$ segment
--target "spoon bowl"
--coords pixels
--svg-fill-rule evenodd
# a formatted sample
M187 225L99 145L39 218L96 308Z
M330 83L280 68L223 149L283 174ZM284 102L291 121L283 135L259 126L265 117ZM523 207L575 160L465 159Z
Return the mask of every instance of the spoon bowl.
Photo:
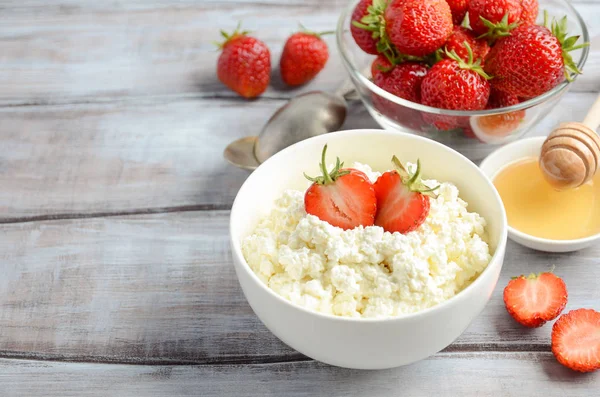
M266 124L258 137L253 136L239 139L228 145L224 152L224 157L232 164L238 167L250 170L254 170L263 162L274 154L287 147L302 140L340 129L346 117L347 105L342 96L320 91L312 91L296 96L275 112Z

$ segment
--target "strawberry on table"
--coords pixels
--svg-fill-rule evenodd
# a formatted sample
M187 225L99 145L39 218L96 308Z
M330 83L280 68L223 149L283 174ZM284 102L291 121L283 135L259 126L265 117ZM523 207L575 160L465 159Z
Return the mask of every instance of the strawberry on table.
M231 34L221 31L222 36L225 38L225 42L218 45L222 50L218 60L217 69L217 74L220 81L229 88L244 97L249 98L257 97L267 89L270 79L271 66L269 49L263 42L255 38L248 36L248 31L240 31L239 27Z
M453 33L449 38L445 45L445 50L451 53L453 50L463 61L468 61L468 51L465 43L469 45L473 53L473 59L481 59L483 61L489 52L490 48L486 40L481 39L477 39L475 35L469 30L461 26L455 26Z
M473 53L469 45L465 45L468 54L467 61L462 60L455 52L445 52L448 58L437 63L430 69L421 86L421 97L422 103L428 106L444 109L463 110L479 110L484 109L489 99L490 89L489 77L481 67L481 60L474 61Z
M522 275L512 279L504 289L504 301L507 311L516 321L525 326L531 328L540 327L548 321L555 319L562 311L567 303L568 296L566 286L563 280L555 274L548 272L535 275L534 273L527 276Z
M530 25L522 25L511 32L510 36L500 39L490 52L486 60L485 68L486 72L494 76L494 84L497 89L527 99L536 97L550 90L566 79L571 79L571 74L581 74L569 52L581 48L588 44L575 45L580 36L567 37L567 22L566 17L559 21L553 20L550 30L546 26Z
M562 365L579 372L589 372L600 369L600 313L591 309L578 309L561 316L554 324L552 330L552 342L551 340L552 351L556 358Z
M305 209L307 213L316 216L323 221L346 230L352 229L359 226L373 226L377 208L377 203L373 185L363 172L353 169L342 169L343 164L338 157L335 166L330 172L326 167L326 156L327 144L323 148L320 166L323 175L316 177L310 177L305 174L306 178L313 182L306 192L304 197Z
M427 55L441 47L452 33L453 27L451 10L446 0L405 0L401 2L397 1L395 6L390 5L385 13L385 21L386 31L390 41L397 49L402 54L419 57Z
M414 62L405 62L393 67L388 71L382 71L376 74L374 78L374 83L381 88L391 93L396 96L403 98L416 103L420 103L421 91L421 84L427 73L427 67L422 64Z
M521 0L469 0L468 11L470 26L476 35L485 35L492 39L492 40L500 36L506 36L511 29L516 27L521 17L522 9Z
M311 80L324 68L329 58L329 54L327 45L320 36L334 32L328 32L314 33L302 28L302 31L295 33L288 38L285 44L280 61L280 70L283 81L290 86L302 85Z
M423 184L421 180L421 168L420 161L417 161L417 168L414 174L410 174L395 155L392 160L397 170L386 172L380 176L374 185L377 202L377 213L375 224L384 228L384 230L392 233L397 232L404 234L415 230L426 220L430 207L430 196L435 197L434 191L439 187L431 188Z

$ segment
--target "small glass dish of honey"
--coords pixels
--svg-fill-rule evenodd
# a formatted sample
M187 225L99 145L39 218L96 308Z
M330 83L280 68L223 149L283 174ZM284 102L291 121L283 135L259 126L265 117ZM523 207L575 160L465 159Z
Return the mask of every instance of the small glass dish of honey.
M507 215L509 228L508 235L513 241L534 249L550 252L567 252L582 249L600 241L600 173L587 183L575 189L557 192L545 179L539 166L539 156L545 137L534 137L520 140L502 147L491 154L481 163L480 168L493 182L503 202Z

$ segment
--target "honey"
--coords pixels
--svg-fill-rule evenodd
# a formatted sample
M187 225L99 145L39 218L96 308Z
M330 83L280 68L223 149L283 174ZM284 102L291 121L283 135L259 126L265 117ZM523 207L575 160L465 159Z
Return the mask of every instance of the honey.
M590 181L578 188L560 192L553 189L544 178L538 164L538 158L527 158L508 165L496 176L493 182L499 192L507 212L508 224L512 227L524 233L537 237L555 240L567 240L578 239L600 233L600 172Z

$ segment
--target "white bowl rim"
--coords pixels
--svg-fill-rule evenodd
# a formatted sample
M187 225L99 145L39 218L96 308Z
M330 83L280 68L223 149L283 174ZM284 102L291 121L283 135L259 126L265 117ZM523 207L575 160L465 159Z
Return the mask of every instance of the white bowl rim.
M488 109L473 111L452 110L436 108L412 102L394 95L384 90L376 85L368 78L363 75L349 58L344 47L342 36L345 25L345 19L351 14L353 9L357 3L357 0L352 0L342 12L338 20L336 31L336 42L338 51L341 55L344 65L349 74L357 79L371 91L395 104L419 111L424 112L443 115L469 117L495 115L528 109L543 103L551 99L560 97L571 84L575 82L579 75L575 74L571 74L572 81L565 80L555 87L541 95L508 107L493 109ZM575 7L568 0L563 0L562 3L575 17L575 19L581 30L582 43L590 43L589 31L585 22ZM589 45L582 48L582 53L577 66L582 72L589 56L590 49Z
M576 245L582 245L590 243L597 239L600 239L600 232L587 237L577 239L565 240L556 240L538 237L522 232L514 228L507 223L509 234L512 234L523 240L533 242L539 245L552 246L560 248L569 248ZM508 151L518 146L534 145L535 143L539 142L540 149L547 136L538 137L531 137L515 141L508 144L497 149L488 155L482 162L480 166L481 167L490 159L494 156L500 156L504 151ZM509 165L517 161L527 158L528 157L523 157L523 158L510 161L499 168L488 178L492 180L498 175L498 173ZM515 240L517 243L522 244Z
M273 297L291 308L305 312L327 320L354 323L378 323L399 321L426 316L442 310L467 294L482 277L490 268L492 263L498 261L500 256L504 255L506 247L508 234L508 225L506 213L499 194L491 181L476 164L460 153L436 141L413 134L379 129L355 129L328 133L324 136L351 135L360 135L377 134L393 136L404 136L421 141L425 141L430 144L451 152L463 160L470 166L474 167L484 178L488 186L492 191L495 197L496 205L502 214L502 222L501 235L494 253L486 267L472 283L452 297L438 304L419 311L386 318L361 318L337 316L311 310L293 303L282 297L264 284L250 267L242 253L241 242L233 237L233 220L239 204L238 199L240 192L247 187L251 180L255 178L263 164L267 164L273 159L286 156L287 152L308 145L312 140L323 139L323 135L312 137L287 147L274 155L259 166L243 183L234 200L230 214L230 231L229 235L233 248L232 255L236 255L243 264L243 268L259 286Z

